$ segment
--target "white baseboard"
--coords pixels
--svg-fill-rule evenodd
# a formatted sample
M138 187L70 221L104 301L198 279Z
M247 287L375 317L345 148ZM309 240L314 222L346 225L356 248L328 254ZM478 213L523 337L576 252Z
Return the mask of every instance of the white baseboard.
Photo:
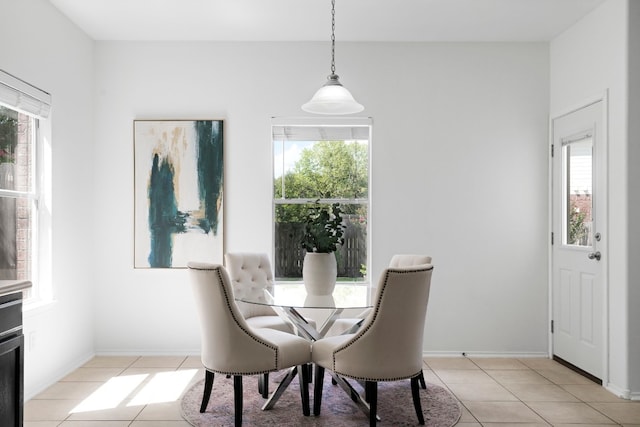
M200 356L200 350L199 350L175 351L157 351L142 350L138 351L124 350L102 351L86 355L71 362L52 373L44 379L40 379L37 383L25 384L25 388L24 401L26 402L34 397L91 360L94 356Z
M631 390L618 387L614 384L610 383L603 387L615 395L621 398L634 401L640 401L640 392L632 392Z
M640 394L638 393L631 393L630 390L621 388L617 386L614 384L609 383L603 387L618 397L625 399L632 399L632 394L637 394L636 398L632 400L640 400Z
M100 350L96 351L95 356L113 356L111 357L120 356L200 356L200 349L192 350L182 350L178 351L174 350L134 350L128 349L126 350L110 350L104 351Z
M25 384L24 401L26 402L49 387L68 375L86 363L95 356L92 354L88 354L73 361L63 366L59 369L53 372L44 379L39 379L37 382L29 384Z
M489 358L549 358L549 354L546 352L491 352L459 351L455 352L447 351L423 351L423 357L466 357Z

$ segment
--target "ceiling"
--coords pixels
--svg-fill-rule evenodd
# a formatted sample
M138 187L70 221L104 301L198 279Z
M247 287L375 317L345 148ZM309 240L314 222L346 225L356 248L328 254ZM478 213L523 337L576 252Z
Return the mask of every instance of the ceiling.
M323 41L329 39L331 28L330 0L48 0L94 40L163 40L189 41L202 40L231 41ZM340 41L547 41L552 39L603 2L605 0L387 0L336 0L336 39Z

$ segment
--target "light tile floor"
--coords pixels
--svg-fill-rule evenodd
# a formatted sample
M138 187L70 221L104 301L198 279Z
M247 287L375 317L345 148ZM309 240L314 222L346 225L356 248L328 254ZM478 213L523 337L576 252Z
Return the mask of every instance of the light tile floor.
M640 403L620 399L602 388L552 360L543 359L467 358L425 358L425 374L426 381L447 387L461 401L463 412L459 427L487 426L492 427L505 427L511 425L522 427L536 426L593 427L621 425L627 427L640 427ZM189 427L188 423L181 418L179 404L181 395L190 385L205 377L198 357L96 357L29 401L25 405L25 427Z

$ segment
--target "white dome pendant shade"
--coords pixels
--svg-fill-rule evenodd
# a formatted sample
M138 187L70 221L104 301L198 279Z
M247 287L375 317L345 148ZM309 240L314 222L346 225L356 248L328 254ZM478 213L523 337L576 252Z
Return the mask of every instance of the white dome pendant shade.
M332 0L332 24L331 45L332 49L331 56L331 74L327 77L327 81L314 95L310 101L301 106L303 111L316 114L335 115L339 115L357 113L364 110L364 106L358 103L351 94L339 81L339 76L335 74L335 0Z
M338 75L332 74L328 76L328 81L316 92L311 100L303 105L302 108L306 112L318 114L350 114L360 112L364 110L364 106L358 103L347 89L339 82Z

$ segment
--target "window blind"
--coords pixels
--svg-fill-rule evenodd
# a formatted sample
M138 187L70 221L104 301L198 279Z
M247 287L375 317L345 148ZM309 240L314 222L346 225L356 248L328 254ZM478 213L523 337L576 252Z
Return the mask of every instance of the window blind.
M0 104L9 107L38 118L48 118L51 108L51 95L0 69Z
M367 140L371 138L370 131L372 122L372 118L358 117L299 117L295 118L289 117L272 117L272 141L326 141L355 140Z
M365 140L369 139L369 126L272 126L272 138L276 141L328 141L351 140Z

